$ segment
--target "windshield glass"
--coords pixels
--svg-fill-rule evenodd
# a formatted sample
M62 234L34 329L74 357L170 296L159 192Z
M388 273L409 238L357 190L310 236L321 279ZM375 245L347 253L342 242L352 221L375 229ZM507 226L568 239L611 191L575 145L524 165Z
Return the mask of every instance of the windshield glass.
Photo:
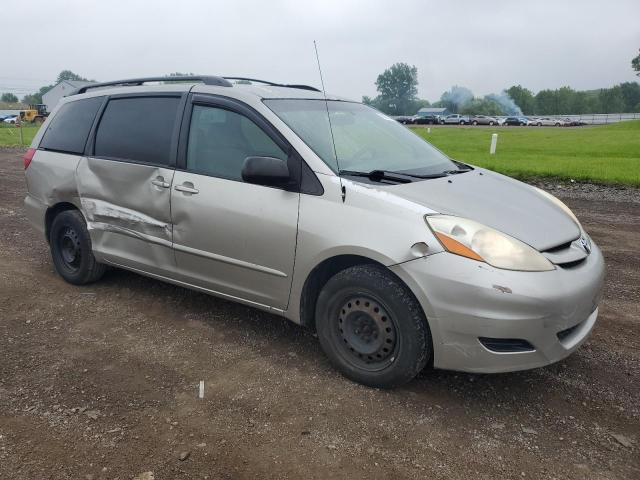
M327 107L324 100L274 99L263 101L274 112L337 174L339 170L362 171L382 170L419 175L429 175L457 169L456 165L443 154L399 123L374 109L362 104L342 101L327 101L338 159L334 153L327 114Z

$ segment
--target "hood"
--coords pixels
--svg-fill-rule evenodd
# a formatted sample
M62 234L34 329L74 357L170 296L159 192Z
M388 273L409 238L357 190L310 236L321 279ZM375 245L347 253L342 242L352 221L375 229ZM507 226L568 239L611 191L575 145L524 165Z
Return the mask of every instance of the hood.
M473 171L441 178L414 182L393 187L393 193L399 197L422 205L437 212L468 218L498 230L526 243L540 251L546 250L572 241L580 236L579 227L563 210L541 195L532 187L510 178L484 169L477 168Z

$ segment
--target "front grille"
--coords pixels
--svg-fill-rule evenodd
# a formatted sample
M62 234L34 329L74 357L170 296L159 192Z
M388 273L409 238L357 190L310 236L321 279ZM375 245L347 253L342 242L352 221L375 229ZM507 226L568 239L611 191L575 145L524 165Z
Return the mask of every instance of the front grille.
M570 268L578 266L588 257L588 252L581 245L579 237L578 239L549 248L541 252L546 258L554 264L562 268Z
M509 339L495 338L479 337L479 341L488 349L494 352L501 353L528 352L535 351L535 347L527 341L523 339Z

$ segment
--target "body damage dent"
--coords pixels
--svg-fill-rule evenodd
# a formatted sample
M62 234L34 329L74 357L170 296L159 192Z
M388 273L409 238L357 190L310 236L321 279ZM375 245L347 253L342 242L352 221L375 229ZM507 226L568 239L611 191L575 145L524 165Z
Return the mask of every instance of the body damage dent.
M129 233L134 236L142 238L146 240L150 240L144 233L148 232L149 234L156 235L161 234L170 239L172 235L172 226L169 224L132 210L118 206L102 200L87 198L82 197L81 200L82 207L88 222L90 223L90 228L115 231L122 233ZM154 238L153 242L171 245L171 241L164 240L160 238Z

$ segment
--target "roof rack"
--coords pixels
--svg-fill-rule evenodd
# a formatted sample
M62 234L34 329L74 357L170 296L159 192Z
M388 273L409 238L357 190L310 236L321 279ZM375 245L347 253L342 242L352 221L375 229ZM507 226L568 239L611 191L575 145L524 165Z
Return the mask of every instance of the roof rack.
M295 84L281 84L268 81L251 78L243 77L231 77L225 76L224 79L227 80L234 80L250 82L256 82L264 84L270 86L301 89L318 92L322 91L312 86L307 85Z
M83 86L76 90L72 95L85 93L89 89L99 88L111 86L138 86L150 82L174 82L199 81L206 85L231 87L233 84L224 78L216 76L185 75L182 76L147 77L121 80L115 81L96 83Z

